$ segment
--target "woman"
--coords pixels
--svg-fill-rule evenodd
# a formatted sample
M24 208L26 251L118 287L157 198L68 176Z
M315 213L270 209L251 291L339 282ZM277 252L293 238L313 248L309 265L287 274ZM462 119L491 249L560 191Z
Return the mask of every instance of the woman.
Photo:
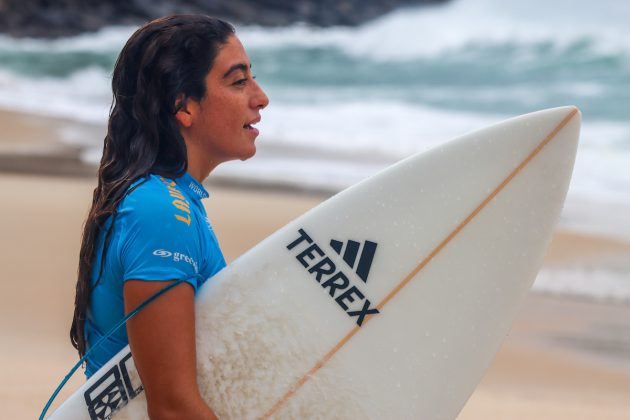
M124 47L115 65L112 83L114 97L92 206L85 224L80 254L74 317L70 333L72 343L81 355L129 312L158 291L176 280L185 280L141 311L91 355L87 362L86 375L91 375L129 342L146 394L150 418L207 419L216 417L200 396L196 380L194 313L194 294L200 285L226 265L201 201L208 195L201 183L218 164L235 159L246 160L255 154L258 131L252 126L260 120L259 111L268 104L268 99L252 76L250 62L232 27L226 22L205 16L178 15L152 21L135 32Z

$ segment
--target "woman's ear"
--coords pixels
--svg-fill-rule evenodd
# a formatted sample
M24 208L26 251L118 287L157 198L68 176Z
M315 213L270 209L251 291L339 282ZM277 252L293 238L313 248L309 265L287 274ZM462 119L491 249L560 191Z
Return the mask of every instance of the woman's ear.
M196 111L196 102L187 98L182 94L178 94L175 104L175 108L178 111L175 113L175 117L180 125L184 128L190 128L192 125Z

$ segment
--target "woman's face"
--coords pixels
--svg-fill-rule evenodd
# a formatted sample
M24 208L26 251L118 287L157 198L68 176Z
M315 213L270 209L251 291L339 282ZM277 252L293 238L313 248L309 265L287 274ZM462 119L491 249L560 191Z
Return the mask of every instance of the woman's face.
M231 35L226 44L221 46L212 68L206 77L206 94L199 102L195 101L187 108L192 110L190 127L182 127L182 132L191 152L203 154L200 156L189 156L189 160L208 160L211 170L217 165L225 161L237 159L244 160L253 156L256 151L255 140L259 133L253 125L260 121L260 110L268 105L269 99L254 79L252 74L250 61L239 39Z

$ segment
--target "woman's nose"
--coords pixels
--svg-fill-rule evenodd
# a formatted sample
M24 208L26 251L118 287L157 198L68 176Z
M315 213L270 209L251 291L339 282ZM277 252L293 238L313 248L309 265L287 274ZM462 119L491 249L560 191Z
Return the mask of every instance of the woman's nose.
M251 107L259 109L263 109L269 104L269 100L267 96L263 90L258 83L254 81L256 90L252 96L251 101Z

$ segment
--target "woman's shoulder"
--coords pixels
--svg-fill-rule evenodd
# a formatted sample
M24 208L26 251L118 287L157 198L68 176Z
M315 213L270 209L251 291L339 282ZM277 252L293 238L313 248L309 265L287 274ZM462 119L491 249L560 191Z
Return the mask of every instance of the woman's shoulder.
M181 193L177 188L173 180L155 174L151 174L132 183L120 204L118 211L121 215L125 214L146 215L153 219L158 218L162 215L171 215L177 208L178 203L176 200L184 199Z

